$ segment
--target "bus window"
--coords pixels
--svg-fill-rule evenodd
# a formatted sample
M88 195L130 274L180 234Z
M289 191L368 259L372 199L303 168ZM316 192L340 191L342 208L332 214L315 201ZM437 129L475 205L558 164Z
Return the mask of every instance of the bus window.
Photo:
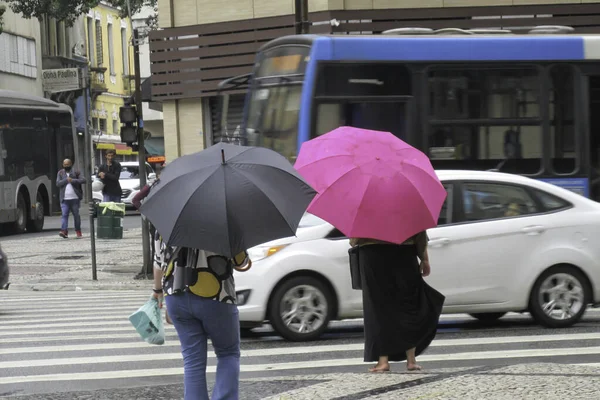
M249 140L255 141L248 145L266 147L280 153L290 160L294 160L297 154L297 132L298 116L300 108L301 85L296 85L258 86L253 93L249 108L247 127Z
M428 114L431 119L440 120L472 119L521 118L540 118L539 102L540 94L539 73L538 68L524 66L517 68L507 68L501 69L480 67L476 69L449 67L434 67L430 69L429 78L429 107Z
M435 168L486 169L500 168L502 171L530 175L538 174L542 169L543 141L541 127L539 70L533 67L523 66L516 68L491 68L483 66L469 68L450 66L441 67L437 66L430 69L429 76L429 103L427 113L429 120L428 153Z
M429 156L435 168L444 169L471 169L482 170L499 168L504 172L534 175L541 170L542 148L542 140L541 127L537 126L498 124L463 124L459 125L434 125L430 127L429 142Z
M5 174L4 161L7 155L7 153L4 146L4 135L2 127L0 127L0 177L4 176Z
M390 132L399 138L405 140L407 126L406 103L403 101L365 101L358 100L336 103L320 103L317 108L316 119L316 128L313 137L321 135L326 133L341 126L349 126L366 129Z
M337 64L327 64L323 66L319 73L316 89L316 96L376 96L411 95L411 73L405 65L392 63L390 64L377 64L373 63L357 64L335 63Z
M570 65L555 65L550 68L550 91L549 95L550 111L550 141L552 168L557 174L567 174L575 172L578 167L576 152L577 150L576 142L578 139L575 128L575 115L574 68Z

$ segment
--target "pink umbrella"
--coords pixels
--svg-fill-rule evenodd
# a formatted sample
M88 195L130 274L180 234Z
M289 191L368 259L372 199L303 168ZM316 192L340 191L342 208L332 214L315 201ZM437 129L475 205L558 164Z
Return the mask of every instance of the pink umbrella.
M303 144L295 165L296 169L319 194L313 199L307 211L329 222L349 237L371 238L400 244L415 234L429 228L435 227L447 193L437 176L427 156L388 132L368 130L350 127L341 127Z

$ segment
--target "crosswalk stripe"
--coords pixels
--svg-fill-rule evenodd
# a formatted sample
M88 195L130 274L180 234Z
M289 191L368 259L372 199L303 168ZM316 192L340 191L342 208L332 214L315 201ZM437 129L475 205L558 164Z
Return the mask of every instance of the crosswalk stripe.
M92 314L85 316L76 316L64 317L48 316L45 320L54 322L87 321L96 321L103 320L114 321L121 317L126 319L130 314L128 313L118 312L112 315L104 315ZM40 318L30 319L17 320L11 319L6 319L2 318L3 324L3 328L9 328L18 324L27 326L27 324L31 324L40 322Z
M17 325L5 326L1 329L6 332L23 330L21 329L25 328L32 329L39 328L43 328L45 332L47 328L64 327L72 327L99 326L106 326L108 322L104 321L82 321L78 322L60 322L54 323L32 324L25 324L22 326ZM110 321L110 326L121 325L126 325L130 324L130 323L126 316L123 318L115 319Z
M124 293L120 293L112 295L96 296L97 295L92 296L88 295L87 296L79 295L47 298L47 295L42 295L31 297L2 297L2 303L5 304L25 303L36 304L31 302L41 301L48 302L57 302L72 301L76 300L84 302L89 302L107 299L113 299L118 301L123 300L132 300L147 299L151 296L147 293L151 293L151 286L149 286L147 292L143 296L139 292L130 294Z
M167 340L163 346L152 346L142 341L127 318L148 299L147 290L122 294L118 292L96 292L69 294L62 292L42 295L10 296L0 293L0 304L6 304L10 311L1 317L0 350L0 392L4 392L5 386L49 382L122 379L159 376L183 375L182 357L176 331L172 325L165 325ZM441 335L429 345L433 351L419 356L419 362L463 362L486 363L490 360L589 356L600 358L600 332L573 333L563 330L541 335L526 335L527 331L518 329L509 336L488 336L476 338L444 339ZM318 343L305 345L287 343L273 333L267 333L273 341L270 345L241 350L241 372L256 372L310 370L321 368L367 366L361 357L364 346L360 338L354 338L351 343L337 344ZM474 321L468 314L444 314L440 319L440 330L444 331L444 323ZM182 367L142 368L152 362L163 362ZM208 373L216 372L214 352L209 351L210 364L207 368ZM265 342L267 337L242 338L242 343ZM580 357L577 364L600 369L600 363L585 363ZM294 355L316 355L307 361L295 361ZM528 314L508 313L507 318L530 318ZM600 313L599 309L588 309L588 317L597 318ZM362 317L344 321L345 323L363 324ZM557 344L531 348L532 343L552 343ZM494 346L489 350L484 347L472 350L471 346ZM92 371L96 365L100 371Z
M101 335L87 335L83 336L79 335L75 335L67 336L63 335L57 336L40 336L24 338L3 338L1 341L2 344L15 343L38 343L58 341L63 342L82 340L110 340L127 339L140 339L139 335L134 330L133 332L122 334L117 333ZM178 340L175 332L166 331L166 336L167 340ZM39 347L31 347L31 349L36 349ZM4 354L1 351L0 349L0 354Z
M422 362L445 361L484 360L515 358L568 356L577 355L600 355L600 346L595 347L560 348L554 349L530 349L463 352L444 354L420 355L418 360ZM183 359L180 352L173 353L147 354L140 354L113 356L99 356L64 358L14 361L8 361L0 362L0 369L32 367L80 365L86 364L136 362L162 360L172 360ZM264 349L242 351L241 358L307 354L299 349L289 348ZM281 365L296 364L293 362L287 363L271 363L274 369ZM330 350L319 349L319 353L331 351L343 351L338 349ZM333 359L328 366L333 366L341 359Z
M44 313L37 318L32 318L38 314L17 315L13 316L3 315L2 318L3 325L7 325L9 322L14 323L22 323L22 321L31 321L36 322L42 320L51 320L55 318L71 318L64 315L76 315L80 317L101 316L111 317L128 316L138 308L128 310L107 310L99 311L97 310L78 312L76 314L63 312L53 313Z
M429 347L461 346L492 345L561 341L600 340L600 333L581 333L579 334L515 336L505 337L494 337L463 339L442 339L433 341ZM110 343L103 343L76 345L57 345L0 349L0 355L33 353L99 350L146 348L151 346L144 342ZM290 347L273 348L262 350L243 350L241 355L256 356L268 356L292 354L303 354L313 352L315 346L288 346ZM318 345L319 352L338 352L363 350L363 343L355 344L333 345ZM173 346L179 346L179 342L173 343L166 342L161 348ZM131 337L138 334L132 333Z
M0 378L0 384L15 383L61 381L76 380L119 379L126 378L177 375L183 375L183 368L145 369L119 370L91 372L85 373L71 373L15 376ZM418 361L450 361L503 359L521 357L548 357L560 355L587 354L588 348L578 348L574 349L564 349L564 351L552 351L552 355L546 350L531 350L459 353L443 355L421 355ZM326 367L367 365L362 358L349 358L345 359L339 359L317 360L281 363L255 364L241 364L241 372L251 372L278 371L300 369L310 369ZM216 373L216 366L207 366L207 373ZM594 354L600 354L600 348L595 348ZM148 358L139 360L144 361L157 360ZM160 359L167 360L162 354Z

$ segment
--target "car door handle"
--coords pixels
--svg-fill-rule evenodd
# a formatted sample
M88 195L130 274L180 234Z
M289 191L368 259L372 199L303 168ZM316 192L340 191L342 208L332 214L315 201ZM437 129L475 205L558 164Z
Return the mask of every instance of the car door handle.
M428 242L428 246L433 247L441 247L450 244L451 240L447 238L439 238L437 239L432 239Z
M534 226L529 226L522 228L522 232L528 235L535 235L543 233L545 231L545 227L544 227L540 225L532 225Z

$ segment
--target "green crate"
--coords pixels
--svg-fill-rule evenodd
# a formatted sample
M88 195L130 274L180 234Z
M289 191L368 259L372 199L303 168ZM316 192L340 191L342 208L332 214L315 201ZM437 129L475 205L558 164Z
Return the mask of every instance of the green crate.
M124 226L122 224L123 220L122 218L117 216L112 216L100 215L97 217L98 227L104 227L111 228L116 227L120 227Z
M123 237L123 228L121 227L109 227L101 226L99 225L97 229L97 237L103 239L122 239Z

